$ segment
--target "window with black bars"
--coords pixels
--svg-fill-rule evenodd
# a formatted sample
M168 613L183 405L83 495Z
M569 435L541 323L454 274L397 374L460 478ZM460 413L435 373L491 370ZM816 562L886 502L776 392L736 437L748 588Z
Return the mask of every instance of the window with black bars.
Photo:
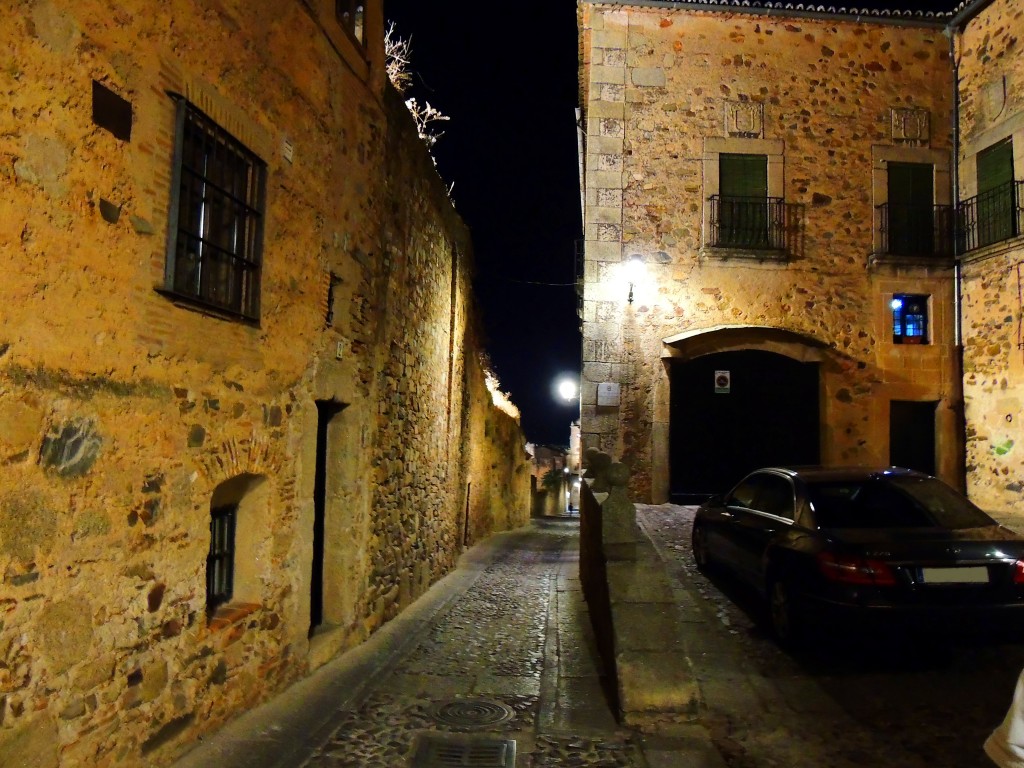
M920 295L895 294L891 303L893 323L893 343L902 344L928 344L928 297Z
M251 321L259 320L259 308L262 240L265 205L266 168L262 161L193 105L179 97L178 102L173 191L167 262L165 270L165 289L176 296Z
M364 3L357 0L335 0L335 11L338 22L347 33L361 45L365 44L364 32L365 16Z
M231 600L233 592L235 533L238 505L232 504L211 509L210 528L211 535L209 552L207 559L207 585L206 589L207 607L207 615L212 616L217 609Z

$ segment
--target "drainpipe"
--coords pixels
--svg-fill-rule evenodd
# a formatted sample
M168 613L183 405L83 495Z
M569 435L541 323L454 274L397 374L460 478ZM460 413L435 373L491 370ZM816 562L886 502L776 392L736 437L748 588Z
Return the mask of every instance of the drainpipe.
M953 153L951 171L951 176L954 210L954 216L959 204L959 165L960 159L959 63L956 53L956 42L957 28L950 26L945 31L949 39L950 60L953 67L952 102L953 117L952 134ZM954 235L953 244L955 286L954 297L954 341L959 350L962 364L962 312L961 289L961 266L959 258L959 238Z
M582 109L578 107L575 110L577 133L579 177L581 204L581 217L584 230L586 225L585 212L585 144L584 127L582 123Z
M961 475L959 479L960 490L967 492L966 439L967 425L965 400L963 390L964 368L964 358L962 308L962 265L960 259L956 214L959 204L959 170L960 156L959 63L956 48L957 35L960 28L954 20L944 31L949 39L949 51L953 72L952 95L952 135L953 153L951 171L952 195L954 206L954 232L953 245L954 267L954 340L956 351L956 375L960 378L961 396L958 408L959 445L962 452L961 467Z

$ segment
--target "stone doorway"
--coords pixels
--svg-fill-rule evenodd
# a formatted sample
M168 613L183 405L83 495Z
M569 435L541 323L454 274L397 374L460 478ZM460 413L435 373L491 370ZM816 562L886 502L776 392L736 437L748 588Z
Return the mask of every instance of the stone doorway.
M335 478L330 477L331 460L331 422L346 407L336 401L316 400L317 418L316 447L314 490L313 552L310 586L310 619L309 634L311 638L324 622L324 579L325 545L328 488Z
M738 350L707 354L690 360L670 361L670 495L675 503L698 503L712 494L727 491L748 472L760 466L784 464L815 464L820 462L820 371L817 362L802 362L777 353L760 350Z
M917 470L932 475L936 474L936 412L938 403L934 401L908 401L892 400L890 404L890 421L889 426L890 464Z

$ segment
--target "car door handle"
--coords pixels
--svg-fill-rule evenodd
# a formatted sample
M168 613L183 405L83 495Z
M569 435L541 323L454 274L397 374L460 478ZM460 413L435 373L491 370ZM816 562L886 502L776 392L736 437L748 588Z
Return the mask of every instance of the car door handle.
M723 511L721 514L722 517L731 519L735 517L735 513L728 511Z

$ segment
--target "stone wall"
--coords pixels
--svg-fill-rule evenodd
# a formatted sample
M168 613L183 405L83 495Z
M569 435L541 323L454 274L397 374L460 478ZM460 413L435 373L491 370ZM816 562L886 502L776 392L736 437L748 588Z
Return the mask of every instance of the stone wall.
M530 484L518 424L494 408L482 379L470 292L471 245L400 99L384 84L381 3L367 3L365 54L335 23L333 3L309 0L257 14L246 4L38 0L9 7L0 36L0 87L6 107L0 121L0 253L6 277L0 284L0 717L0 751L6 764L50 767L163 765L196 739L336 654L362 641L450 569L464 543L527 522ZM260 322L248 325L182 304L163 294L175 109L169 91L186 97L268 164ZM211 504L238 503L234 596L228 605L207 617L205 587ZM318 463L325 468L322 622L311 631L313 538ZM92 119L94 82L129 102L131 138L119 138ZM317 445L318 428L325 433L326 455Z
M958 430L959 381L953 335L953 260L895 261L880 258L876 206L886 201L885 166L895 159L935 164L936 202L948 204L952 83L947 41L939 25L894 25L837 18L762 16L753 11L718 13L691 10L582 3L582 82L587 129L583 405L584 444L620 456L632 469L631 491L636 499L666 500L669 474L669 362L732 349L760 349L819 364L821 380L820 460L831 463L889 463L889 401L936 401L937 473L955 484L962 483ZM718 158L723 153L765 154L768 159L768 195L786 201L785 255L766 258L709 246L710 197L718 192ZM930 295L931 343L913 349L893 343L889 301L895 292ZM618 407L597 408L597 384L619 383L622 395ZM646 272L632 281L633 303L627 302L626 260L640 257ZM916 132L903 131L904 121L913 122Z
M1018 526L1022 521L1020 505L1024 491L1024 436L1021 425L1024 396L1024 338L1021 333L1021 301L1024 242L1019 236L966 253L963 258L963 298L964 392L967 427L968 490L975 501ZM959 190L961 199L967 200L978 194L976 160L978 152L1006 138L1012 138L1016 180L1024 177L1024 59L1020 52L1024 31L1024 9L1009 0L996 0L968 22L956 42L959 62L960 125Z

